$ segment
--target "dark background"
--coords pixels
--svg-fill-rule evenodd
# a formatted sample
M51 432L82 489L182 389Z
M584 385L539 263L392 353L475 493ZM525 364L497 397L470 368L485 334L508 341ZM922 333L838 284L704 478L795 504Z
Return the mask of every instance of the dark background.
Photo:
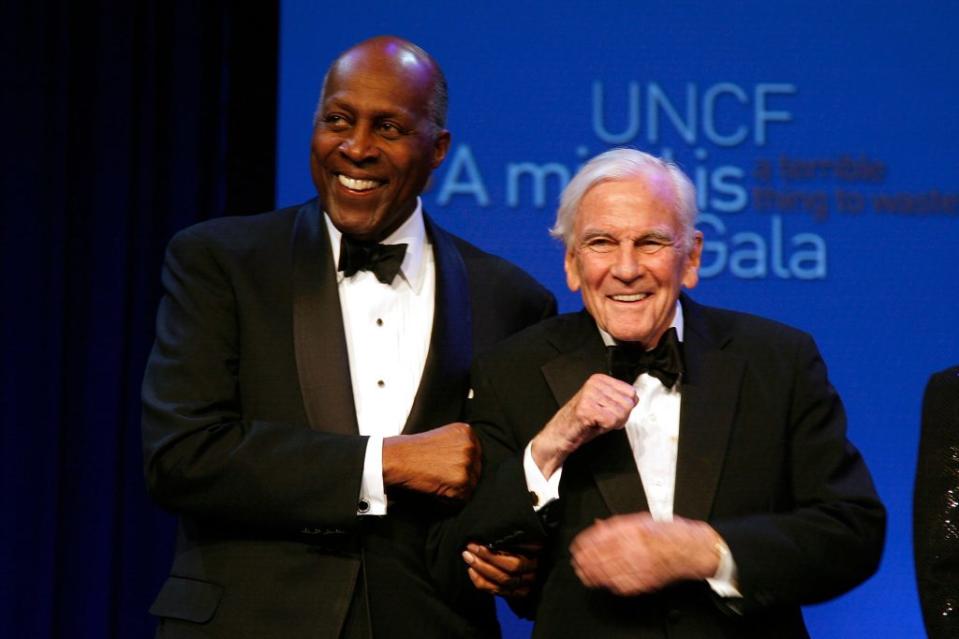
M155 0L82 2L42 1L1 3L0 14L3 139L3 166L0 172L0 249L3 309L0 318L3 359L0 374L0 467L3 525L0 529L0 637L149 637L155 624L146 611L170 567L175 521L148 501L143 480L139 430L139 386L152 339L163 247L175 231L208 217L270 210L274 202L276 82L278 5L274 2L162 1Z

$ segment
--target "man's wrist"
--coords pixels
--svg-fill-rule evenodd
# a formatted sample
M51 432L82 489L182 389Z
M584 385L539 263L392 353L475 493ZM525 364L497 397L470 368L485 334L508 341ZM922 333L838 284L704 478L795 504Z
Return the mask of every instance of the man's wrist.
M671 556L668 561L672 562L674 578L681 580L706 580L712 578L718 569L721 558L718 543L721 543L721 537L705 522L675 517L672 521L672 525L686 527L686 530L676 530L677 539L680 543L671 545Z
M545 477L532 456L532 442L524 449L523 460L523 466L527 489L531 492L534 511L539 512L543 507L559 498L559 484L562 473L562 467L557 468L549 478Z
M714 550L719 558L716 570L706 581L711 589L719 596L727 599L742 598L738 583L738 571L730 549L721 536L716 533L717 539L714 545Z
M405 471L404 456L405 436L401 435L387 437L383 439L381 460L382 466L384 488L390 486L398 485L403 483L407 480L404 475Z
M545 430L535 436L530 444L530 452L533 460L545 479L549 479L557 469L563 465L566 455L562 453L560 447L556 446L551 437L550 437Z
M721 565L724 552L728 554L728 550L720 535L708 524L704 522L697 522L703 538L702 546L704 550L703 555L703 562L697 573L696 577L700 579L711 579L715 577Z

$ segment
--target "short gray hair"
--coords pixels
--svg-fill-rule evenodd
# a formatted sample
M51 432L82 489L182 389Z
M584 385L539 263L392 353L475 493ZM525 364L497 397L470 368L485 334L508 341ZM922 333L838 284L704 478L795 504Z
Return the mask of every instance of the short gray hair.
M617 148L605 152L593 158L582 167L562 191L555 224L550 230L550 235L563 241L568 250L571 246L575 217L581 202L589 190L600 183L641 179L660 172L666 174L672 182L676 198L676 213L683 228L683 248L687 250L693 245L697 208L695 187L686 174L674 163L635 149L627 148Z

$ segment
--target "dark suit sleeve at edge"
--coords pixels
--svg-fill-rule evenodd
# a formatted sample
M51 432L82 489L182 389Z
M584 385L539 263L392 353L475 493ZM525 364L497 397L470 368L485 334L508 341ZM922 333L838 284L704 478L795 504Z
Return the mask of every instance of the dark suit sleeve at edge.
M955 538L955 517L958 511L954 498L959 465L959 366L932 376L925 391L922 407L922 424L914 493L914 550L919 596L926 629L930 639L954 637L959 633L959 617L954 608L959 585L959 546Z
M790 459L785 480L790 482L793 508L785 512L753 515L710 522L729 545L738 569L740 590L743 594L742 610L781 604L811 604L834 597L857 585L877 570L883 547L886 517L884 508L876 495L870 475L860 454L846 439L846 418L840 399L828 381L825 366L811 338L803 336L793 354L795 375L790 410L790 428L787 435Z
M147 366L143 386L143 446L148 490L162 507L177 513L229 524L296 531L305 526L348 527L354 524L366 438L319 433L302 424L248 421L243 418L238 379L240 353L238 304L230 279L207 242L189 230L173 238L167 251L162 277L165 293L158 312L156 341Z
M434 529L429 545L431 571L436 582L454 599L469 598L476 590L467 574L467 566L460 555L468 542L487 543L513 539L528 541L543 541L546 537L546 530L534 510L526 484L522 458L526 443L518 442L493 397L494 392L479 361L473 365L471 377L475 398L470 404L468 418L482 444L483 454L482 478L473 497L457 515ZM534 606L528 601L508 601L516 613L531 618Z

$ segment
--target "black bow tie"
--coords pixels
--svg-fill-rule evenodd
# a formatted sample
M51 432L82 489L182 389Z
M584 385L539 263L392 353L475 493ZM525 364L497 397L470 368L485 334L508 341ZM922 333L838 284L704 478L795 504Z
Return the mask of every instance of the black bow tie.
M640 344L623 344L607 347L607 361L610 375L625 382L632 384L640 374L647 373L657 378L668 388L672 388L680 376L684 372L682 350L675 328L670 328L662 337L656 347L650 351L645 351Z
M381 283L390 285L399 272L408 244L399 244L385 245L372 242L365 242L353 239L344 234L341 238L340 252L338 270L343 272L346 277L350 277L361 270L371 271Z

